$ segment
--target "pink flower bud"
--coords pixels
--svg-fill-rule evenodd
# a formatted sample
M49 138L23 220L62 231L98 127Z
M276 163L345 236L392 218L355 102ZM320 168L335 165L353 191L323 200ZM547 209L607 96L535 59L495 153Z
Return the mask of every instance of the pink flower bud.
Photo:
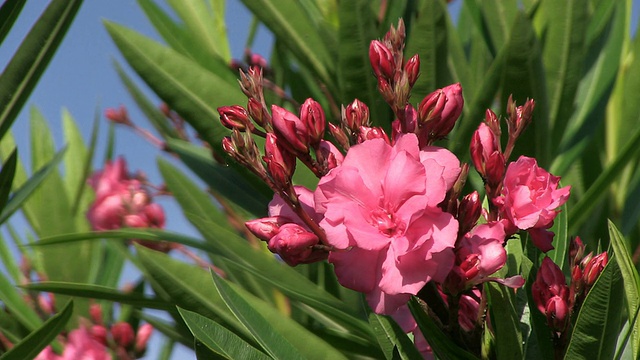
M224 126L230 129L236 129L240 131L252 130L253 126L250 121L249 116L246 110L242 107L238 105L231 106L224 106L217 109L219 113L221 122Z
M583 274L583 278L587 291L591 288L608 262L608 256L606 251L594 257L588 262L584 268Z
M378 78L383 77L390 80L394 78L395 68L395 64L394 60L393 55L389 49L381 42L377 40L373 40L370 44L369 53L370 62L373 69L374 73Z
M335 139L336 141L343 149L348 150L350 144L349 143L348 137L344 130L337 126L331 123L328 123L329 130L331 134Z
M238 152L236 147L231 138L227 136L222 139L222 145L223 151L224 151L230 156L234 158L238 157Z
M153 325L146 323L139 327L136 335L135 342L134 350L137 354L141 354L145 352L148 342L153 332Z
M368 127L362 126L364 127L360 127L358 134L358 143L361 143L367 140L377 139L379 138L385 140L386 144L392 145L390 140L382 128L378 127Z
M427 124L433 121L440 121L442 111L444 110L447 99L443 90L439 89L427 95L420 103L418 107L418 111L420 122L423 124ZM430 128L434 128L434 125L429 125Z
M159 204L155 203L151 203L144 207L143 212L147 219L148 223L147 227L158 228L164 228L165 222L165 216L163 208Z
M325 159L327 170L330 170L336 167L341 165L344 159L344 155L336 148L334 144L328 141L321 140L319 146L319 151L322 158Z
M108 332L106 328L102 325L93 325L90 330L92 337L101 344L105 345L105 347L108 343L107 336L108 336Z
M255 122L255 123L264 128L266 120L269 116L265 113L264 108L260 102L251 96L248 100L247 109L248 113Z
M276 185L282 187L287 187L290 182L295 169L296 162L295 157L284 148L276 135L272 133L268 133L266 137L265 148L265 155L263 158L267 165L267 170Z
M436 140L446 137L453 128L462 111L464 102L462 95L462 89L459 83L456 83L434 92L426 96L420 104L418 109L420 120L424 125L429 137Z
M355 133L360 127L369 125L369 111L368 107L364 103L357 99L355 99L351 104L347 105L347 107L343 109L342 117L346 128L350 129Z
M111 326L110 331L115 343L124 348L127 348L134 343L135 335L133 329L129 323L125 322L118 322Z
M317 145L323 138L326 125L325 113L319 103L310 98L302 104L300 111L300 119L305 125L309 132L310 141L312 145Z
M132 123L129 117L127 109L121 104L118 109L110 108L106 109L104 114L107 119L115 123L130 126L132 126Z
M570 316L570 309L565 299L557 295L552 297L547 301L544 312L546 316L547 320L547 325L555 331L561 332L565 330L569 320Z
M505 160L500 147L499 139L486 123L481 123L478 128L473 134L470 147L471 158L474 166L485 181L490 184L501 184L505 171Z
M410 88L411 87L413 87L419 76L420 65L420 61L418 53L408 60L405 66L405 70L407 74Z
M507 107L507 112L509 116L507 120L509 131L509 136L516 138L524 131L532 119L532 113L534 109L535 105L535 101L527 99L524 106L516 106L516 104L513 100L511 95L508 100Z
M276 105L272 105L272 120L275 132L282 141L282 145L285 145L290 148L295 152L306 154L309 152L309 132L305 124L294 114L283 108Z
M90 305L89 312L91 319L94 323L99 325L103 324L103 315L101 307L99 304L94 303Z
M254 53L251 53L249 57L249 65L252 66L256 66L264 69L268 68L268 63L266 59L262 56L258 54Z
M569 292L564 275L561 270L549 257L545 257L542 262L537 274L536 279L532 285L532 294L534 301L538 308L542 313L546 313L546 306L549 299L554 296L558 296L566 301L568 298Z
M281 225L279 232L269 240L268 246L271 251L278 254L285 262L291 266L295 266L301 263L305 263L312 259L313 246L319 244L319 239L314 233L310 232L298 224L292 223Z
M264 241L268 241L277 234L280 228L280 217L267 217L244 222L247 229L258 238Z

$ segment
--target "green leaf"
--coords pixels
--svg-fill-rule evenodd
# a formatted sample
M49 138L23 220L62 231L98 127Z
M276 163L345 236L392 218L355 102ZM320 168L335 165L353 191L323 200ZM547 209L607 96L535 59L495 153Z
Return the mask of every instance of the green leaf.
M451 79L447 66L447 14L446 5L440 0L433 1L424 1L416 13L416 19L412 20L411 36L407 40L405 55L412 56L417 53L420 58L420 76L416 82L412 90L412 98L414 102L419 102L425 96L439 88L449 84Z
M497 359L523 359L522 338L518 316L514 302L514 296L511 289L494 282L489 282L485 284L485 290L488 290L490 307L492 316L491 321L495 334L495 348Z
M2 165L2 169L0 172L0 209L4 209L6 204L11 190L16 170L17 162L17 149L14 149L9 156Z
M632 260L625 239L615 225L609 219L608 224L610 239L610 243L613 249L615 255L615 259L619 267L623 282L626 297L627 313L631 322L633 314L635 314L640 306L640 277ZM640 322L636 321L632 326L632 341L633 357L637 359L640 345Z
M554 249L547 254L560 269L565 269L565 262L567 259L567 254L569 247L568 224L568 209L566 203L560 208L560 213L555 217L553 226L549 230L555 234L553 243Z
M15 191L0 213L0 223L4 223L14 212L21 208L24 202L27 201L31 194L39 187L42 182L46 180L50 173L56 169L58 165L62 160L66 149L62 149L45 165L33 174L20 188Z
M373 312L369 314L369 322L371 325L386 358L387 359L420 359L422 356L413 343L407 336L407 335L393 319L387 316L375 314Z
M488 35L487 42L495 55L508 41L508 36L513 29L514 24L517 24L516 16L518 12L518 5L516 0L485 0L480 8L483 15L483 24L487 29Z
M3 41L18 17L23 7L27 0L6 0L0 8L0 45Z
M199 314L183 309L177 308L180 314L196 339L213 351L227 359L270 359L265 354L254 347L232 332L215 322Z
M249 293L241 293L225 280L214 275L213 280L216 287L223 300L236 317L247 329L267 354L277 359L336 359L344 357L328 344L322 341L300 325L288 318L284 317L273 308L260 300L253 298Z
M155 106L151 102L137 86L133 80L127 75L117 61L114 61L113 64L120 78L130 95L155 129L165 139L179 137L174 127L170 125L167 119L161 111Z
M237 207L242 209L254 218L265 216L266 208L266 204L269 202L272 191L262 184L251 184L244 178L237 173L234 168L218 164L214 162L209 151L202 147L196 146L191 143L182 140L170 139L168 142L169 149L178 154L183 162L188 167L205 182L217 194L224 197Z
M274 35L280 41L291 51L300 63L309 67L312 72L327 86L332 93L336 93L336 86L333 76L335 72L334 66L335 60L331 55L325 42L328 38L323 39L317 29L296 0L242 0L242 2Z
M27 330L31 331L36 329L41 325L42 321L37 314L34 309L29 306L24 300L24 294L19 293L15 287L7 278L3 272L0 272L0 300L10 312Z
M612 256L596 282L587 295L583 304L578 314L565 355L564 359L612 359L616 349L616 342L621 326L621 309L624 296L624 289L619 266L615 256Z
M30 31L0 76L0 139L2 139L12 124L61 42L83 0L53 0Z
M371 10L370 0L354 0L352 1L343 1L339 3L338 13L340 21L339 36L338 77L342 95L338 102L345 104L358 99L369 105L373 125L389 128L389 108L377 90L377 80L372 72L369 57L369 43L376 37L375 24L375 16Z
M175 308L173 305L155 297L151 297L134 292L124 292L116 289L98 285L75 283L52 281L44 281L42 282L30 283L20 287L30 290L53 293L99 300L105 300L145 308L166 310Z
M5 360L14 360L33 359L50 343L54 340L57 335L62 331L71 317L73 310L73 303L71 300L60 312L49 319L40 327L36 330L32 332L26 337L12 348L1 356L0 359Z
M198 133L201 139L207 142L215 149L221 149L221 141L229 132L219 121L219 115L216 109L221 106L246 103L246 101L237 84L228 82L224 79L204 69L196 63L183 55L127 28L107 21L105 26L119 50L130 65L155 93L173 109L179 113Z
M430 345L434 353L439 359L446 360L477 360L478 358L472 354L464 350L458 345L440 329L433 319L429 316L418 298L412 297L408 304L409 308L419 327L423 335Z

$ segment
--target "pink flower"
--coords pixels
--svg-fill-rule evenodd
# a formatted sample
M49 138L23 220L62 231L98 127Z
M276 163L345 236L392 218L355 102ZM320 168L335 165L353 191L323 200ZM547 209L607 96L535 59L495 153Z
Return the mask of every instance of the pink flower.
M107 348L95 339L89 330L86 327L82 326L80 328L73 330L68 334L66 343L62 355L58 355L54 353L50 345L48 346L34 359L39 360L80 360L84 359L91 360L111 360L112 358Z
M456 251L456 255L468 283L475 284L482 282L482 280L502 268L506 262L507 256L503 244L506 236L503 225L499 222L482 224L477 226L464 236L460 242Z
M299 225L294 223L289 223L281 226L277 234L270 239L268 243L269 249L273 252L279 254L284 261L291 266L295 266L301 263L307 263L317 261L313 255L313 246L319 244L318 236Z
M458 224L451 214L443 212L437 205L444 200L446 192L451 188L461 170L459 160L447 150L435 147L425 147L420 151L416 134L408 134L399 138L393 147L381 139L373 139L351 147L342 164L320 180L315 196L316 210L325 216L319 223L326 233L328 244L335 249L329 254L329 261L334 264L339 281L344 286L366 294L369 303L376 313L391 314L430 280L443 281L453 265L454 259L453 247L457 238Z
M287 110L276 105L272 105L272 119L274 130L279 139L282 139L284 144L291 148L291 152L296 153L296 152L306 154L309 150L309 144L310 140L309 135L309 131L306 124L301 121L296 115Z
M559 188L560 178L552 175L538 166L536 160L532 158L522 156L515 162L510 163L506 171L502 190L503 198L502 212L508 221L520 230L541 229L547 229L551 227L560 207L567 201L570 193L570 186ZM553 248L551 244L552 237L534 230L534 244L545 252Z

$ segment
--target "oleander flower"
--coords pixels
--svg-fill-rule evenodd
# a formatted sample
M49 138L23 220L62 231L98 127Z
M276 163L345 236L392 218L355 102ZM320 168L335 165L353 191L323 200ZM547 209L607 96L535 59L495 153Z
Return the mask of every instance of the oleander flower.
M326 234L328 245L333 247L328 259L334 266L338 279L343 286L365 293L370 306L378 313L392 314L430 280L443 281L455 262L453 250L457 236L458 222L451 214L443 212L437 205L444 200L446 192L451 188L460 172L460 161L448 150L436 147L419 148L416 134L407 134L398 138L394 146L390 146L382 139L373 139L351 147L342 164L320 180L315 195L315 208L323 217L320 223Z
M476 284L480 282L503 267L506 263L507 257L503 244L506 236L503 225L499 222L479 224L462 238L456 251L456 255L464 274L467 283Z
M553 234L543 230L551 227L559 211L557 209L566 202L570 194L570 186L559 188L560 178L552 175L538 166L536 160L522 155L516 162L510 163L506 171L502 190L503 198L502 211L509 223L521 230L530 230L534 244L544 252L552 250L551 242Z

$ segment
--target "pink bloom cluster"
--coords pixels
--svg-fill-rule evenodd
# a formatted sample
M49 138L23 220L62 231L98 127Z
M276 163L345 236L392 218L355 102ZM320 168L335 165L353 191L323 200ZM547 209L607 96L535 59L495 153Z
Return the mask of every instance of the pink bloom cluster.
M119 229L124 227L141 228L163 228L165 224L165 216L162 207L158 204L152 202L152 197L147 187L140 177L131 177L127 171L126 163L123 158L119 158L112 162L107 162L103 170L95 172L88 180L89 185L95 190L95 200L86 214L93 230L99 231ZM169 243L148 242L142 242L146 246L159 250L169 251Z

